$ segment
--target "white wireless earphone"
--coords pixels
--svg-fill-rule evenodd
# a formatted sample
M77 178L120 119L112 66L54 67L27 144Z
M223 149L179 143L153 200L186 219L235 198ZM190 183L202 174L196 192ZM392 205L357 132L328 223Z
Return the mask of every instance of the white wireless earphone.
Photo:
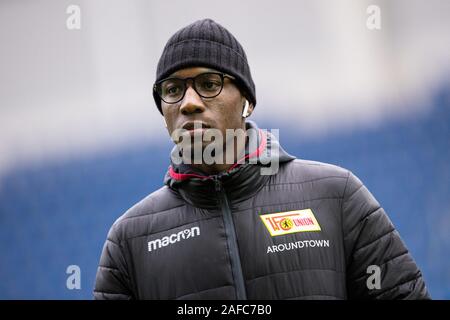
M250 114L248 112L249 104L248 100L245 100L245 103L242 115L243 119L244 118L248 117Z

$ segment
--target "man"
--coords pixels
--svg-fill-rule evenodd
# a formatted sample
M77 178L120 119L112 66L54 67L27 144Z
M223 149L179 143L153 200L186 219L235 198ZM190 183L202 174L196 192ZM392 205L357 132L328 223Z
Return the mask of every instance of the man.
M258 129L254 123L246 120L256 106L255 88L243 48L230 32L212 20L206 19L194 23L176 32L168 41L158 64L156 81L153 93L157 107L165 119L167 130L176 144L171 157L171 164L165 178L165 186L148 196L130 209L113 224L104 246L97 274L94 293L96 299L422 299L429 298L421 273L385 212L363 184L349 171L333 165L296 159L280 147L274 134ZM248 134L227 136L227 129L232 132L243 131ZM214 129L215 139L205 137ZM215 146L207 152L211 143Z

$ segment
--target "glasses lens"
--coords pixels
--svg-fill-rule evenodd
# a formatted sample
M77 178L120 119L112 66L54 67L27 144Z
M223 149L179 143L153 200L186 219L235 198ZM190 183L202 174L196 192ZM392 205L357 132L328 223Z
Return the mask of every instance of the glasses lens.
M157 88L158 93L163 100L168 103L173 103L179 101L182 97L184 93L184 81L181 79L170 79L163 81Z
M223 83L222 78L220 74L208 73L198 75L195 79L195 86L199 94L203 97L214 97L218 95L222 89Z

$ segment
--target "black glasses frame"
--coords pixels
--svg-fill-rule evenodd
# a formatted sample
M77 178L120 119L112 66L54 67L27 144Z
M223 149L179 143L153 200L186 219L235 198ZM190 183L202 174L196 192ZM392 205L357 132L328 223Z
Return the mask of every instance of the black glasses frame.
M187 89L187 81L192 79L192 86L195 91L200 97L209 99L210 98L214 98L218 96L222 92L224 85L224 78L228 78L235 81L234 77L224 73L216 72L206 72L196 75L198 76L192 77L182 78L172 77L166 78L159 81L154 84L153 89L157 94L161 100L168 104L174 104L180 102L184 97L186 93ZM221 76L221 87L218 93L212 96L205 96L199 93L196 87L196 79L201 76L203 76L206 74L213 74ZM161 84L165 81L174 79L184 81L184 90L182 95L178 101L172 102L168 102L164 100L160 92L161 90Z

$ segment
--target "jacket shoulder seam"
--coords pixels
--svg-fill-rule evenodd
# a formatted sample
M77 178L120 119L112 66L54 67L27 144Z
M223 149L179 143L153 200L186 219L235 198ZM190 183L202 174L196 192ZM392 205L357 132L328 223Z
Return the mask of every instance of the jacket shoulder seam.
M108 241L117 246L120 248L120 244L114 241L109 238L107 238L106 241Z
M348 196L346 200L345 201L345 198L343 202L346 202L350 200L353 196L355 194L362 188L364 187L364 184L361 184L357 189Z
M131 216L125 216L121 219L120 219L119 223L123 221L135 218L137 218L149 215L158 214L166 212L180 207L186 206L186 203L183 203L183 204L166 209L158 211L153 211Z
M396 231L395 227L394 229L393 227L392 229L387 232L386 232L380 236L366 244L360 247L355 249L354 252L354 253L371 245L377 241L378 241L384 237Z
M268 188L273 186L282 185L293 185L291 184L297 185L312 182L320 180L330 179L335 178L345 179L347 177L339 176L325 176L327 177L322 177L308 180L295 182L277 183L265 185L264 188Z
M377 207L377 208L364 216L359 220L358 221L351 229L352 230L349 230L344 238L344 239L347 238L348 235L353 232L360 223L376 212L382 209L382 207Z

